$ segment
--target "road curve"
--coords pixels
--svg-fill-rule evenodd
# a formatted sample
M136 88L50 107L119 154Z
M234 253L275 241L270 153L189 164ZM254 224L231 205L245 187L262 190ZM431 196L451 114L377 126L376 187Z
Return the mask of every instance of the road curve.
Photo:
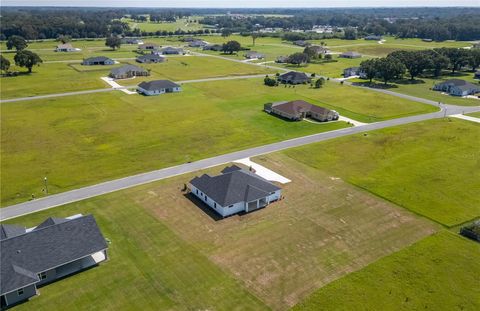
M261 155L299 146L323 141L353 134L431 119L440 118L446 115L458 114L463 112L467 113L480 111L480 107L464 107L448 106L447 112L444 108L438 112L395 119L353 127L336 130L302 137L230 153L162 169L131 176L73 190L26 202L10 206L0 209L0 221L9 219L70 203L140 185L183 174L234 161L239 159Z

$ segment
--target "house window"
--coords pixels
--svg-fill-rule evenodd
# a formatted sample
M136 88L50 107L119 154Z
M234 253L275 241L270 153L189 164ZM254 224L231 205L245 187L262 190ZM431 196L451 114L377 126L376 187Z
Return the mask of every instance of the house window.
M41 279L39 280L43 280L47 278L46 272L43 272L38 275L38 277Z
M196 193L198 196L198 189L196 189Z
M217 207L215 201L214 204L214 208L216 208Z
M17 292L18 296L20 296L24 294L24 289L22 288L20 289L18 289Z

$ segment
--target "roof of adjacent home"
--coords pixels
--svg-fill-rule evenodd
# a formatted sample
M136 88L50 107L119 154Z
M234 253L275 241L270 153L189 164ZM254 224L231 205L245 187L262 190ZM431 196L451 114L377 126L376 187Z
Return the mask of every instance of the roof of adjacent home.
M294 100L296 101L285 102L281 102L272 104L272 108L273 108L287 114L292 115L297 115L302 112L308 112L308 111L317 113L322 114L327 113L331 110L326 108L314 105L302 100Z
M263 54L256 51L248 51L246 54L246 56L263 56Z
M141 67L129 64L121 67L115 68L111 70L111 74L115 75L119 74L123 74L125 73L134 71L135 72L146 72L147 70Z
M110 61L108 60L112 61L113 60L109 58L104 56L96 56L98 57L93 57L85 59L84 62L101 62Z
M107 248L107 244L92 214L71 219L57 218L49 218L31 231L19 226L2 224L0 244L1 254L1 271L0 294L4 294L26 286L39 281L37 274L90 255L103 250Z
M347 52L345 52L340 55L344 56L361 56L361 54L357 52L349 51Z
M301 72L293 71L289 71L291 72L288 72L279 76L280 79L285 80L309 80L309 78L305 73Z
M442 85L454 86L459 89L463 91L478 90L480 90L480 85L476 85L471 83L464 80L458 79L451 79L437 84L437 86L444 86Z
M145 81L141 82L138 86L148 91L160 90L161 89L172 88L179 87L181 86L169 80L154 80L152 81Z
M271 193L281 189L277 186L253 173L243 169L233 164L232 166L225 168L220 175L212 176L205 174L200 177L196 177L189 182L216 202L222 206L227 206L241 202L248 202L260 199L266 197Z
M158 60L163 59L165 58L161 56L156 54L146 54L144 55L138 56L137 59L143 59Z
M64 43L66 44L61 44L57 45L57 49L62 49L73 48L73 46L69 43Z

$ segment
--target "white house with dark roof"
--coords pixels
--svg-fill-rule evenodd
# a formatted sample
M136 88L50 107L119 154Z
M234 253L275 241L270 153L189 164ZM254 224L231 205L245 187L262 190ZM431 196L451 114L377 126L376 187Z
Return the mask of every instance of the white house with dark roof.
M138 92L148 96L158 95L166 93L170 93L179 92L182 90L180 85L168 80L154 80L152 81L147 81L141 82L137 87Z
M451 79L434 85L433 90L437 91L441 91L455 96L463 96L472 95L480 92L480 85L475 85L471 83L464 80L458 79Z
M150 72L147 70L143 68L134 65L128 64L121 67L115 68L111 70L109 76L112 78L117 79L121 79L132 78L138 76L149 76Z
M271 203L281 198L281 188L253 173L234 165L224 169L220 175L212 176L205 174L199 177L192 179L189 184L190 192L220 215L224 217L243 212L247 213L265 207Z
M261 59L265 58L265 55L261 53L254 51L249 51L245 54L245 58L250 59Z
M52 282L69 275L97 265L107 259L107 250L108 246L93 216L80 214L66 218L49 218L37 226L27 229L21 226L6 224L0 224L0 248L1 252L0 271L0 289L1 309L26 300L38 294L37 286Z
M351 51L347 51L349 52L345 52L339 55L339 57L344 58L354 59L355 58L360 58L363 56L360 53Z
M155 54L151 53L153 54L147 54L139 56L136 59L137 62L142 63L158 63L163 62L165 61L165 57Z
M71 43L67 43L58 45L57 46L55 50L57 52L75 52L80 51L82 50L78 48L74 48Z

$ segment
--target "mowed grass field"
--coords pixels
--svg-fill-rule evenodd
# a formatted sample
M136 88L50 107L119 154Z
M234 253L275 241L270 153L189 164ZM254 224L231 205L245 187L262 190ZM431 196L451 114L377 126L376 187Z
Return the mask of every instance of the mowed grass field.
M480 276L480 244L464 238L447 231L443 231L419 242L397 253L381 259L361 270L353 273L322 288L312 295L304 302L294 307L293 311L320 310L480 310Z
M262 112L263 105L268 102L301 99L337 110L344 115L361 121L370 122L432 111L434 107L368 91L363 89L329 83L323 89L312 89L307 86L292 88L279 87L275 88L265 87L261 79L241 79L237 80L184 84L182 93L148 97L137 95L127 95L118 91L2 104L1 124L2 134L2 204L6 205L27 200L33 193L37 197L42 196L44 175L49 177L49 193L55 193L114 178L196 160L233 151L315 133L333 130L349 126L343 122L316 124L308 122L290 122Z
M211 57L180 56L176 57L169 57L165 63L157 64L137 64L135 60L123 61L119 64L108 66L83 66L79 63L47 63L33 68L33 73L20 75L15 77L1 77L1 90L0 94L2 99L22 97L103 88L111 87L99 78L107 76L111 69L119 67L129 63L152 70L151 75L147 77L143 77L116 81L127 86L135 85L144 80L169 79L173 81L226 76L275 73L274 70L252 65L238 63ZM22 67L21 71L26 71Z
M284 151L287 155L313 167L327 171L331 174L408 209L445 225L452 226L465 222L480 216L480 145L480 124L453 118L447 119L433 120L371 132L366 135L354 135L335 140Z
M50 216L64 217L80 213L85 214L92 213L105 237L111 241L108 251L109 260L96 267L40 288L40 294L29 301L16 307L15 310L184 310L270 310L264 303L246 290L242 283L213 263L194 246L183 240L164 224L160 222L147 211L132 200L130 192L118 192L112 194L30 215L9 221L29 227L37 225Z
M284 155L276 153L253 160L292 180L289 184L282 185L284 199L256 212L242 216L235 216L217 221L202 209L203 204L190 195L183 193L181 189L195 174L176 177L170 181L164 181L133 194L132 198L190 244L194 245L211 260L241 281L256 296L262 299L274 310L286 310L301 301L316 289L350 272L357 270L382 257L398 250L437 230L438 226L416 216L343 181L334 179L328 174L307 166ZM212 174L218 173L224 166L206 171Z
M49 310L59 305L70 310L82 310L88 306L108 310L259 310L267 309L286 310L298 303L318 288L349 273L360 269L382 257L395 252L435 232L439 226L340 180L331 178L329 174L309 167L282 154L278 153L254 159L260 163L291 179L292 183L283 186L284 199L256 212L243 216L235 216L217 221L202 209L202 205L182 190L184 184L200 172L183 175L15 219L7 222L34 226L49 216L61 217L79 213L93 213L106 238L110 240L109 261L95 268L41 288L41 295L22 305L19 309ZM213 174L218 173L224 165L204 171Z

